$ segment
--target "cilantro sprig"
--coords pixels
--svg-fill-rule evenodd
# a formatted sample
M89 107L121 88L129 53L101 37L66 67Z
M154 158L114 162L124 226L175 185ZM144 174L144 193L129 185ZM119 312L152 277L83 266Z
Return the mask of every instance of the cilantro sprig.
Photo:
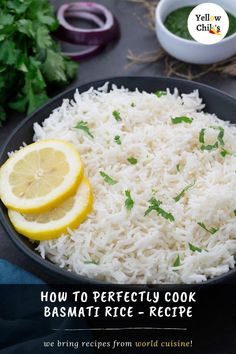
M217 149L219 146L218 142L219 141L215 142L215 144L203 145L199 148L203 151L206 150L206 151L210 151L214 149Z
M84 261L84 264L90 264L99 265L99 262L98 261L94 261L90 260L92 261Z
M161 216L167 220L171 221L172 223L175 219L174 216L170 213L161 208L160 206L162 203L162 202L153 197L149 201L150 204L148 208L145 212L144 216L147 216L150 212L154 211L158 212L156 213Z
M224 138L224 128L220 126L211 126L212 130L213 129L219 130L219 135L218 133L217 139L220 145L223 146L225 145L223 138Z
M173 264L174 269L175 268L180 266L181 264L179 255L178 255L175 260Z
M137 164L138 160L137 159L133 157L129 157L128 159L127 157L127 161L131 164L133 165Z
M219 145L223 146L225 145L224 140L224 128L223 128L219 126L211 126L210 128L219 130L218 136L217 137L217 141L213 144L205 145L205 133L206 129L205 128L201 129L200 133L199 134L199 141L202 145L201 144L200 148L203 152L205 150L210 151L219 147ZM223 149L222 150L220 153L222 157L224 157L228 154L227 150Z
M171 118L172 124L176 124L185 123L191 124L193 120L193 119L186 116L183 116L179 117Z
M193 252L200 252L201 253L202 252L202 248L200 248L196 246L192 245L194 244L189 243L188 246L189 244L189 249Z
M177 173L178 172L180 172L180 166L179 162L176 166Z
M77 129L79 129L83 131L89 136L92 138L94 138L93 134L90 131L89 126L88 128L88 123L85 121L81 121L77 123L75 127Z
M100 171L100 174L101 176L107 184L112 185L114 185L118 183L118 182L104 172L102 171Z
M177 202L183 197L184 197L185 193L191 188L195 185L196 181L194 181L194 182L186 186L177 196L172 199L176 200L174 201Z
M121 137L118 135L117 134L114 138L115 143L119 145L121 145Z
M77 64L61 54L59 47L50 34L58 28L58 23L54 14L54 10L47 0L30 0L24 1L13 0L9 1L1 1L0 6L0 87L1 92L0 103L0 127L6 118L6 109L9 107L17 111L22 112L30 113L38 107L48 100L48 85L52 86L65 85L75 76L77 70L78 64Z
M213 234L212 235L216 233L219 229L214 227L208 228L207 228L205 224L201 222L196 223L202 228L209 233Z
M120 112L116 110L112 112L112 114L116 121L121 121L122 120L120 114Z
M127 210L131 210L133 208L134 204L134 202L131 196L131 192L128 190L126 190L125 193L126 198L125 202L125 206Z
M159 98L163 96L166 96L168 94L166 93L168 92L159 90L154 93L158 98Z
M223 148L220 152L220 154L223 158L224 157L228 155L232 155L229 151Z
M202 128L199 134L199 142L203 144L205 144L205 130L207 129L203 128L203 130Z

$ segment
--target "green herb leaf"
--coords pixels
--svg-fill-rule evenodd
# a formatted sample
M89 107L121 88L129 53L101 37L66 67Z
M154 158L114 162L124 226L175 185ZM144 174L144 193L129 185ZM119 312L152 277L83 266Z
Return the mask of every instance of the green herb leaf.
M67 78L67 83L69 79L70 80L71 80L75 78L78 68L78 63L65 56L64 57L65 71ZM63 80L62 84L64 82Z
M50 36L47 28L43 26L41 27L39 27L36 32L36 38L37 44L39 48L45 49L51 46L52 42L52 40Z
M6 40L0 43L0 63L5 63L5 65L9 65L10 66L14 65L17 61L18 53L19 55L19 50L16 49L16 46L14 42L10 40Z
M180 259L179 255L178 255L173 264L173 267L178 267L182 264L180 264Z
M180 171L180 164L177 164L176 167L176 169L179 173Z
M83 130L84 132L92 138L94 138L94 137L90 131L88 127L88 123L84 121L81 121L77 123L75 127L77 129Z
M100 263L96 261L84 261L84 264L92 264L97 265Z
M128 190L125 191L125 196L127 197L125 201L125 208L126 206L127 210L131 210L133 208L134 204L134 202L132 198L131 197L131 192Z
M160 91L156 91L154 94L158 97L166 96L167 94L167 92L166 91L162 91L158 90Z
M50 30L51 31L55 31L58 27L59 24L58 23L57 19L55 17L48 14L44 14L40 12L37 12L37 18L41 23L49 26Z
M53 83L58 82L65 83L67 82L67 78L65 70L65 63L63 57L58 53L50 49L46 49L46 59L42 65L42 72L48 82Z
M104 181L110 185L114 185L118 183L118 182L102 171L100 171L100 175L103 177Z
M210 151L214 149L218 148L219 145L217 141L214 145L203 145L199 148L203 151L205 150Z
M131 107L135 107L135 105L132 101L131 106Z
M22 19L18 21L17 26L19 32L23 33L29 37L32 38L34 38L35 34L33 30L33 25L32 21L31 21L27 19Z
M190 243L189 244L189 249L194 252L202 252L202 249L193 245Z
M127 157L127 161L131 164L133 165L137 164L138 160L137 159L133 157L129 157L128 159Z
M220 153L221 156L224 157L228 155L231 155L231 153L225 149L222 149Z
M236 217L236 210L234 210L234 214Z
M219 126L211 126L211 128L216 129L220 131L217 137L218 140L221 146L224 146L225 144L223 139L224 137L224 128Z
M157 198L151 198L149 201L150 205L146 211L145 212L144 216L148 215L151 211L156 211L158 215L159 215L166 219L167 220L171 221L171 222L175 220L174 216L170 213L167 212L159 206L163 203L161 201L157 200L155 199Z
M219 229L217 228L212 227L209 229L206 227L204 223L200 222L197 223L197 224L206 231L212 234L212 235L216 233Z
M192 184L190 184L183 189L177 196L173 198L175 201L176 202L178 202L185 194L189 189L193 187L196 182L195 180Z
M119 135L116 135L114 138L115 143L119 145L121 145L121 139Z
M77 70L78 65L62 55L60 47L53 39L51 32L57 28L58 22L54 13L54 9L48 0L5 0L0 2L0 85L1 95L0 99L1 109L1 122L8 107L26 113L30 113L48 100L47 87L48 84L65 84L74 77ZM50 85L50 91L53 92L53 87Z
M201 129L200 133L199 134L199 142L203 144L205 144L205 130L207 129Z
M225 144L223 139L224 135L224 129L221 127L219 127L220 132L219 133L217 138L221 146L224 146Z
M119 112L115 110L115 111L112 112L113 117L117 120L115 121L121 121L122 120L120 116L120 113Z
M183 123L187 123L191 124L193 120L194 119L184 116L179 117L171 118L172 123L175 124Z

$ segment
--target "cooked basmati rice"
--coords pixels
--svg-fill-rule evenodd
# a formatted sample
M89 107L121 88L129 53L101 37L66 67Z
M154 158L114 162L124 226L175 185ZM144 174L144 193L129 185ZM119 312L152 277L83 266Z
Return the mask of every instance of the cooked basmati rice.
M118 89L115 85L109 93L106 85L98 90L91 89L81 95L77 90L71 103L68 99L44 121L42 126L36 123L34 140L54 138L70 141L79 149L84 163L86 173L94 189L94 209L87 219L78 229L51 241L41 241L37 249L43 258L47 258L60 267L91 278L117 283L197 283L229 271L235 265L236 241L236 217L234 213L236 206L236 198L234 192L236 188L236 127L220 120L214 115L202 112L204 107L197 90L190 94L179 95L177 89L172 95L168 89L167 94L159 98L154 94L139 91L131 92L124 88ZM199 133L204 127L206 144L214 144L220 131L211 126L219 126L224 128L224 146L209 150L200 150ZM144 217L152 196L163 202L161 207L172 214L176 220L172 222L153 211ZM93 135L94 139L74 127L81 120L86 121ZM135 205L130 212L125 207L125 190L130 190ZM193 118L192 123L172 124L171 117L185 116ZM114 185L106 184L100 174L102 170L118 182ZM196 182L177 203L174 198L188 185ZM198 222L204 223L209 229L213 227L219 229L216 233L212 234L199 226ZM120 113L121 121L116 121L111 113L115 110ZM137 164L131 165L126 159L132 156L138 160ZM219 154L223 148L232 153L223 157ZM120 136L122 144L118 145L113 141L116 135ZM201 249L201 252L190 250L189 243ZM178 255L180 259L180 266L173 267Z

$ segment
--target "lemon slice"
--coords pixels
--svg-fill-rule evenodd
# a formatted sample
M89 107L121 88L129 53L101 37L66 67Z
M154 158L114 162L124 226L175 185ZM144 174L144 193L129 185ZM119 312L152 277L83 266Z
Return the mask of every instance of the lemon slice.
M82 178L83 174L83 168L79 153L73 145L67 142L60 140L44 140L29 145L21 149L10 157L0 169L0 195L3 203L9 208L20 212L29 213L37 213L46 211L55 207L60 203L75 193Z
M59 237L64 233L68 233L68 228L72 230L78 227L85 219L92 208L93 198L91 186L85 177L84 177L75 195L70 197L59 206L47 212L39 214L23 214L12 210L8 210L9 217L15 229L21 234L35 240L48 240Z

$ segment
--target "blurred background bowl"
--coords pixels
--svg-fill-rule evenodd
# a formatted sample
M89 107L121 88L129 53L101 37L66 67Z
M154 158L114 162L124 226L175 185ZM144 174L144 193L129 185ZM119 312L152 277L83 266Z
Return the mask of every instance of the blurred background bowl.
M188 6L196 6L204 2L201 0L161 0L156 9L156 34L159 41L164 50L172 56L184 62L195 64L211 64L222 61L231 57L236 53L236 33L228 37L226 37L221 41L212 45L207 45L199 43L193 40L184 39L170 32L164 24L166 17L172 12L180 8ZM223 7L228 12L235 16L236 16L236 4L235 0L214 0L213 2Z

